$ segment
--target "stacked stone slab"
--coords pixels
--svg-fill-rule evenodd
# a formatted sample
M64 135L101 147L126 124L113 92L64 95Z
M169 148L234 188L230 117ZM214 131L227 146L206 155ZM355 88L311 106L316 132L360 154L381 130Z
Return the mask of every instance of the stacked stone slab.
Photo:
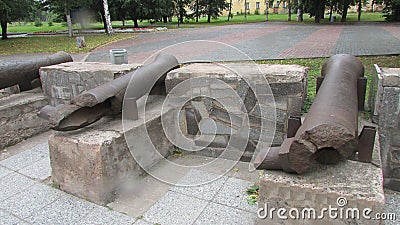
M41 108L48 104L48 99L43 94L39 88L21 93L9 95L0 99L0 149L3 149L35 135L43 132L49 129L49 123L45 120L38 117L37 114Z
M182 130L185 136L193 138L197 135L202 134L202 128L199 124L204 117L213 119L216 123L217 129L216 135L214 140L208 147L201 151L197 151L196 154L217 157L226 147L230 138L230 132L236 129L242 121L239 115L237 118L234 114L229 114L227 109L222 106L216 99L221 98L235 103L228 89L234 90L241 99L249 120L250 129L249 138L245 152L241 160L246 161L250 160L256 147L259 142L262 127L261 120L265 124L275 118L269 114L261 116L261 110L265 112L276 109L276 130L274 136L271 132L272 128L265 131L273 140L273 145L280 145L286 136L287 126L287 120L289 116L300 116L302 107L306 97L307 80L308 72L307 68L296 65L238 64L234 63L226 64L196 63L184 66L168 73L165 81L167 93L171 93L174 87L181 88L177 85L186 80L191 79L189 88L193 94L199 94L203 96L191 100L186 103L183 108L184 113L179 114L183 116L180 120ZM275 103L260 104L253 91L243 77L244 76L251 78L258 76L264 77L268 83L272 92ZM199 78L202 77L214 78L223 81L226 85L217 84L210 82L196 82L194 78ZM226 106L228 108L235 108L234 104ZM196 141L200 145L201 140Z
M377 68L377 74L375 75L371 84L370 100L370 104L372 111L372 115L374 119L379 125L379 133L381 152L382 164L384 176L384 183L385 187L400 191L400 68Z
M136 69L141 65L137 64L128 64L116 65L107 63L87 62L70 62L51 66L40 68L40 77L42 84L44 94L50 98L50 105L55 106L61 104L67 103L74 97L86 90L92 89L100 85L108 82L127 73Z

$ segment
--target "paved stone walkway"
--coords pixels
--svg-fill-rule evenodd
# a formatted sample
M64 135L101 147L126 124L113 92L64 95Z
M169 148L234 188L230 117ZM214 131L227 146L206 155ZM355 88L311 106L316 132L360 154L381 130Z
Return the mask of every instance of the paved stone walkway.
M108 205L111 207L103 207L73 196L51 186L49 179L51 172L48 143L44 142L32 148L11 156L0 161L0 224L102 224L106 225L113 224L123 225L128 224L164 224L253 224L256 219L256 207L247 203L245 191L253 184L257 175L245 177L252 177L253 181L244 180L229 176L225 176L209 184L198 187L179 187L162 184L161 182L141 185L145 192L140 196L142 200L131 201L130 197L125 197L126 203L116 201ZM200 170L191 170L180 179L179 183L188 184L196 181L199 177L211 179L220 175ZM129 213L137 210L129 206L129 204L142 203L146 196L152 195L156 192L160 192L144 209L142 214Z
M117 199L106 208L75 197L52 187L50 181L51 171L47 139L43 138L40 145L19 150L14 154L5 153L0 156L0 224L169 224L253 224L256 218L256 208L247 204L245 190L255 182L255 178L236 177L231 174L223 177L215 182L199 188L179 188L144 179L147 185L143 185L145 192L139 201L137 196ZM171 30L166 32L149 33L137 35L135 38L114 43L97 50L84 58L83 55L75 55L76 60L99 61L109 61L108 49L125 48L129 51L129 62L141 63L158 50L177 43L178 48L170 48L168 51L176 55L181 62L197 60L202 61L221 61L226 60L298 58L323 57L338 53L346 53L361 55L400 54L400 26L393 24L329 25L292 25L285 23L255 23L257 24L236 25L190 29ZM385 224L400 224L399 208L400 196L395 193L386 193L386 212L395 212L398 216L397 221L386 221ZM192 170L182 176L180 182L189 182L197 176L216 176L206 171ZM247 54L249 58L228 46L232 46Z
M144 178L140 186L143 192L136 190L137 197L132 193L127 196L122 196L114 202L110 203L107 207L100 206L68 194L51 186L49 179L51 172L48 144L44 142L39 145L6 158L0 161L0 224L95 224L142 225L161 224L165 225L186 224L254 224L257 218L256 212L257 208L247 203L245 190L256 182L257 174L250 175L246 172L247 163L238 164L238 171L232 171L214 182L198 187L178 187L164 184L150 177ZM184 184L195 183L199 177L212 179L219 175L206 171L193 169L182 176L178 183ZM399 212L400 196L395 193L386 193L387 203L385 212L397 213L397 221L385 221L387 225L400 223ZM195 160L200 160L196 158L183 157L177 160Z
M276 22L268 23L254 23L202 28L171 30L162 32L139 34L134 38L110 44L94 51L87 56L86 61L109 61L109 49L124 48L128 50L129 62L143 63L150 56L161 49L173 45L177 47L166 50L176 55L181 62L192 61L227 61L249 59L237 52L234 48L236 48L244 53L251 59L257 60L272 59L299 58L327 57L339 53L347 53L359 56L366 55L377 55L400 54L400 27L396 24L388 24L378 23L347 25L301 25ZM190 44L184 42L196 41ZM215 43L222 42L223 44Z

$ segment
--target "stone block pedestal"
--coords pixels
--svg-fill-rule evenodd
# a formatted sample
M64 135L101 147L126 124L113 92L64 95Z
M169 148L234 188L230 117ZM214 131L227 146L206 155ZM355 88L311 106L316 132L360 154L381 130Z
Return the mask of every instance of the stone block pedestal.
M92 89L102 84L106 83L127 73L135 70L141 65L137 64L126 64L118 65L106 63L88 62L69 62L40 68L40 77L43 89L45 95L49 97L51 106L55 106L61 104L67 103L74 97L80 94L81 92Z
M249 161L260 142L271 143L276 146L281 144L286 136L287 126L287 120L289 116L300 116L302 107L306 97L308 71L306 67L295 65L276 65L241 63L228 63L224 64L208 63L193 63L172 71L168 73L165 82L167 93L173 98L176 103L183 102L180 117L180 128L184 136L190 139L196 139L198 135L207 135L214 134L212 130L214 125L216 136L208 148L195 153L213 157L218 157L225 149L233 134L240 132L240 128L245 126L245 117L248 116L248 139L243 134L243 139L248 140L242 160ZM207 146L207 141L196 140L195 145L200 147ZM203 122L207 118L210 122Z
M37 116L37 114L41 108L48 104L48 98L44 96L40 89L34 89L26 92L10 95L6 97L0 98L0 149L3 149L7 147L18 143L21 141L48 130L49 128L49 123L45 120Z
M400 110L400 68L381 68L377 67L377 73L374 77L371 88L370 105L372 109L372 115L376 122L378 123L382 163L382 165L384 176L384 186L393 190L400 191Z
M309 225L316 224L335 224L339 225L352 224L383 224L383 221L375 219L376 214L383 212L385 202L382 184L382 169L369 163L363 163L349 160L335 165L322 165L311 172L302 175L290 174L280 171L265 171L265 174L260 177L260 188L258 204L259 209L266 209L269 213L265 216L266 211L260 211L260 214L266 218L257 220L257 224L305 224ZM287 210L285 214L288 218L286 220L278 217L277 212L281 208ZM295 220L289 217L289 210L300 212L300 217ZM357 217L353 218L353 212L359 212L359 220ZM328 209L336 208L330 216ZM318 219L309 219L307 215L315 216ZM362 215L364 210L371 219ZM270 212L271 208L276 208L272 215ZM306 215L305 219L301 217L302 212Z
M157 163L158 158L149 154L149 143L143 143L147 136L146 129L154 145L162 156L166 157L173 148L162 132L160 114L163 97L159 97L146 112L146 122L142 122L143 114L140 114L140 119L129 123L130 128L124 132L123 127L122 120L109 117L104 118L93 125L73 132L59 132L49 138L49 142L52 171L52 182L62 190L74 195L102 205L105 205L114 199L118 190L124 182L137 178L145 173L141 167L148 169ZM142 157L146 159L145 163L139 166L130 152L133 148L136 153L136 157ZM136 142L129 142L134 144L129 148L125 138L126 134L138 141Z

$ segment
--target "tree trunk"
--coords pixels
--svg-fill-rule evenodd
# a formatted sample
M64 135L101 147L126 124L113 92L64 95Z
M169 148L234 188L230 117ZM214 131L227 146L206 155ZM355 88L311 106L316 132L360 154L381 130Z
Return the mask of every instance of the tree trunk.
M358 22L360 22L361 18L362 4L362 0L358 0Z
M207 22L210 23L211 22L212 10L212 4L211 6L212 2L211 4L212 1L210 1L207 16L208 14Z
M125 27L125 20L122 20L122 26Z
M267 0L266 3L266 13L265 11L266 15L266 21L270 20L269 19L268 17L269 15L269 0Z
M345 1L343 8L342 19L341 17L341 22L346 22L347 18L347 14L349 6L349 2Z
M245 11L244 9L244 21L247 21L247 1L245 0L244 5L245 3L244 7Z
M231 17L232 5L232 0L230 0L229 7L228 20L229 21Z
M134 24L134 28L138 28L139 27L138 24L138 19L136 18L131 19L133 20Z
M198 0L196 0L196 24L198 22L199 16L199 4Z
M298 22L302 22L303 20L303 4L302 0L298 0L298 5L297 20Z
M374 12L375 1L373 0L371 3L371 12Z
M66 0L64 2L64 8L66 16L67 23L68 29L68 36L70 37L74 36L73 35L72 25L71 16L70 14L71 12L68 5L68 1Z
M104 15L104 8L102 8L100 13L102 22L103 24L103 29L106 30L107 29L105 16Z
M68 30L68 36L71 37L73 36L72 22L70 12L68 9L68 14L66 15Z
M181 10L179 13L179 18L178 19L180 23L183 23L184 17L183 13Z
M320 23L321 17L320 2L319 0L317 1L314 2L314 3L315 23Z
M291 2L292 1L288 0L288 21L291 21Z
M113 35L114 33L112 26L109 10L108 6L108 2L107 0L103 0L104 15L106 24L106 33L109 35Z
M163 16L163 23L168 23L168 19L167 16Z
M7 34L7 21L5 20L0 20L2 32L2 39L8 39Z
M333 1L329 2L331 3L330 6L329 19L330 22L332 20L333 8Z

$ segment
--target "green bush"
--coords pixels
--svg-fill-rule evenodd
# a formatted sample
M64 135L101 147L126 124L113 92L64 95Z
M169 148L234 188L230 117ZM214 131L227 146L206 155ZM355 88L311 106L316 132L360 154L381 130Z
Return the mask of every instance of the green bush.
M67 22L62 22L61 25L63 27L67 27L68 26Z
M260 13L258 9L256 9L254 13L256 15L260 15Z
M48 24L49 27L54 26L52 21L49 21Z
M41 27L43 24L39 18L36 18L34 22L34 26L37 27Z

